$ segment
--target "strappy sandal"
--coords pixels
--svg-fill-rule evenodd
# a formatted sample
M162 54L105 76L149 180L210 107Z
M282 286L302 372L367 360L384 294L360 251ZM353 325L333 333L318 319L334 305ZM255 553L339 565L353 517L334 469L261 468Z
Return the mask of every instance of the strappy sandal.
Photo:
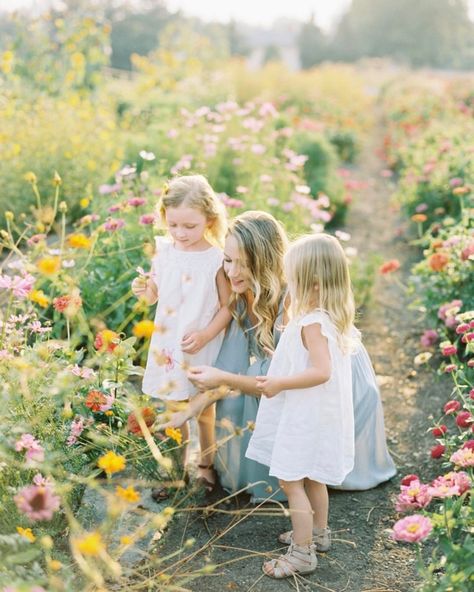
M331 530L328 528L319 528L315 527L313 530L313 536L312 541L315 546L316 551L321 552L326 552L330 549L331 545ZM293 531L288 531L283 533L278 536L278 541L283 544L288 545L292 544L292 539Z
M275 559L264 562L262 566L262 570L264 574L275 579L281 579L290 577L299 574L305 574L312 573L317 568L317 558L315 552L314 544L302 546L291 543L286 554L282 555Z
M198 469L203 469L210 470L214 478L214 481L211 481L202 475L196 478L195 482L198 488L203 488L206 494L207 495L211 494L215 489L217 484L217 474L212 463L208 465L202 464L198 464Z

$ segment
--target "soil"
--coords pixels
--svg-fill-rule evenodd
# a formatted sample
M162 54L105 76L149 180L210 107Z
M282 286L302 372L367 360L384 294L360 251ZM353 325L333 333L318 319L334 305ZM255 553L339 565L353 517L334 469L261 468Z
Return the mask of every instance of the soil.
M431 460L429 451L434 442L429 430L429 414L441 408L449 393L447 383L436 379L432 371L413 367L413 358L419 351L419 337L422 331L421 313L411 309L402 284L407 281L410 267L419 255L400 231L399 213L389 201L394 185L380 174L385 166L377 154L382 133L380 129L374 132L364 149L355 172L357 178L369 182L369 186L352 204L344 230L352 235L351 245L356 247L361 257L377 254L385 260L397 258L403 265L397 275L399 282L390 277L377 277L372 302L363 313L358 323L378 376L384 406L387 440L399 472L393 480L369 491L346 492L330 491L330 525L334 534L333 546L328 554L318 554L318 569L309 576L276 581L262 575L261 565L264 558L278 550L277 535L290 527L282 508L272 504L258 507L248 504L248 497L243 496L202 509L187 509L177 514L163 538L154 550L155 557L165 558L174 553L172 560L165 560L164 571L178 587L172 589L213 592L232 590L251 592L275 592L287 590L319 590L341 592L412 592L420 586L414 547L391 541L389 530L397 519L393 500L399 489L400 477L415 472L425 480L436 476L436 461ZM211 564L217 566L212 573L204 574L200 570ZM183 542L191 538L195 539L194 546L183 548ZM159 590L159 579L153 578L155 584Z

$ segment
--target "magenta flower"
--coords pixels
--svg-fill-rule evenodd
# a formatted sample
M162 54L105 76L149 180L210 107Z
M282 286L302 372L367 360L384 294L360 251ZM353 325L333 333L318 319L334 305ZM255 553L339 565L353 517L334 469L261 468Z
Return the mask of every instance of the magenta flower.
M154 214L142 214L139 219L139 223L142 225L150 225L154 224L156 219Z
M104 229L110 232L112 232L116 231L121 228L125 225L125 221L122 219L118 219L110 218L106 221L104 225Z
M143 205L146 204L147 200L145 198L137 197L133 197L128 200L127 199L127 204L133 207L138 207Z
M433 527L431 522L428 518L418 514L413 514L415 515L408 516L396 522L393 527L392 539L405 542L418 542L426 538L431 532Z
M432 497L429 491L428 485L423 484L417 479L411 481L408 485L401 485L401 492L398 497L396 503L396 510L399 512L407 512L414 509L425 508L430 502Z
M420 339L420 342L422 346L426 348L432 346L438 341L439 337L437 331L432 329L426 329Z
M31 521L47 521L52 519L54 513L59 509L60 503L60 498L54 494L50 486L45 486L31 485L21 489L14 498L15 503L19 511L25 514Z

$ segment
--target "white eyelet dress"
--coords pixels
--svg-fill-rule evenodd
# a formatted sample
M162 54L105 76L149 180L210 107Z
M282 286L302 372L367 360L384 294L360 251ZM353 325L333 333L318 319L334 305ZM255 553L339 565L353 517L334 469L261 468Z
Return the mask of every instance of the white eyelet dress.
M187 400L198 391L186 377L186 367L197 365L214 365L217 358L224 335L224 330L206 345L196 355L186 354L181 350L181 342L185 334L197 330L201 330L208 326L220 307L216 283L216 275L222 265L223 253L215 246L203 251L183 251L176 249L172 243L164 237L156 237L157 252L152 261L152 270L158 289L159 297L155 317L156 329L151 339L142 388L143 392L153 397L168 400Z
M247 457L270 467L269 474L286 481L294 481L306 478L329 485L340 485L354 466L354 428L350 353L344 354L338 345L336 329L327 313L320 309L297 319L292 320L284 330L272 359L267 376L291 376L302 372L310 366L309 355L302 342L302 330L304 326L316 323L321 325L322 334L327 338L331 361L331 375L329 381L316 387L284 391L269 399L263 396L259 406L255 428L246 453Z

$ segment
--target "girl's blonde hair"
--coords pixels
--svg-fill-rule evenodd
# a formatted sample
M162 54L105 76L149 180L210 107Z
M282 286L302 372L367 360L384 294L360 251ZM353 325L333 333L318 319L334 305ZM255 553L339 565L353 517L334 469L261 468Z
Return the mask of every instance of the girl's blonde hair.
M209 240L212 244L222 247L224 242L227 229L227 223L225 207L222 202L218 199L208 181L203 175L189 175L174 178L165 187L159 205L159 214L164 223L166 220L166 209L170 207L175 208L182 205L199 210L206 218L208 222L208 227L205 233L205 238Z
M229 223L228 236L234 237L238 244L242 262L248 275L253 295L253 300L251 304L251 311L257 320L255 325L256 339L260 347L273 350L275 346L273 334L274 327L285 288L283 261L288 241L282 225L270 214L260 211L249 211L238 216ZM233 293L231 297L230 308L234 317L242 326L244 317L248 314L248 304L243 295ZM237 306L239 301L244 301L245 307Z
M355 308L348 263L344 250L336 238L327 234L321 233L300 238L291 245L286 255L284 264L291 298L290 312L293 317L306 314L317 308L324 310L328 313L337 330L340 337L340 345L345 352L353 347L352 330L355 313Z

